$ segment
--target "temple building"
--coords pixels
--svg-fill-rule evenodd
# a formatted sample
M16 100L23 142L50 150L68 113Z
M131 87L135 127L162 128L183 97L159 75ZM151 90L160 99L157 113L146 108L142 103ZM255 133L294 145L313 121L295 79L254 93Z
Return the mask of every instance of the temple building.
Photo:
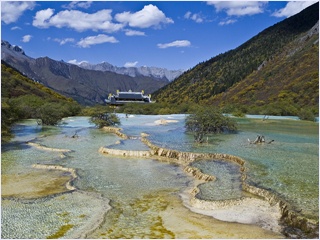
M117 94L109 94L109 95L108 99L105 99L105 102L110 105L122 105L126 103L151 103L151 95L146 96L145 94L144 96L144 91L138 92L134 92L130 91L126 92L121 92L117 91Z

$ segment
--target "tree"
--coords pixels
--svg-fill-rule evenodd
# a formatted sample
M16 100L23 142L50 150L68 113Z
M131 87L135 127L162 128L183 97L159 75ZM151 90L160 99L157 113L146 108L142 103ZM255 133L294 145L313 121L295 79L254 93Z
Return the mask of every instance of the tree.
M204 142L204 137L208 134L215 133L232 132L236 132L237 128L235 121L225 116L214 108L205 107L199 109L194 113L189 115L186 119L185 126L187 131L193 132L195 142L200 143Z
M311 110L307 109L301 109L298 114L298 116L301 120L314 121L315 121L315 116Z
M61 107L62 105L58 103L54 103L48 102L50 103L44 103L41 107L36 109L35 114L35 116L36 118L41 120L39 123L41 122L41 124L46 125L56 125L64 116L63 112L61 111Z
M116 114L112 113L104 112L106 113L97 113L92 116L91 117L90 121L95 124L98 128L101 128L105 126L114 126L120 124L120 120Z

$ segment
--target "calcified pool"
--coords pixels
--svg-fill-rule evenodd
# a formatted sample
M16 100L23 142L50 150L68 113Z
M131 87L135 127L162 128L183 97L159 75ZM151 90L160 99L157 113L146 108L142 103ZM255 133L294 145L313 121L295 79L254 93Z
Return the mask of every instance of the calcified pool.
M190 152L215 152L231 154L245 158L250 182L271 190L278 194L309 218L318 219L318 168L318 124L302 121L269 119L265 121L247 118L239 119L239 133L231 135L217 135L209 138L208 144L194 145L192 135L186 134L184 128L184 115L147 116L137 115L125 116L120 114L122 132L134 138L123 140L113 134L99 130L90 124L87 117L74 117L64 119L63 123L55 127L40 127L32 120L23 121L14 127L15 137L10 144L2 146L2 179L1 238L178 238L274 238L283 237L281 234L252 225L223 222L202 214L191 212L182 202L180 194L194 184L194 178L186 174L181 167L152 159L140 158L125 158L99 154L98 150L101 146L126 150L149 150L139 139L141 132L149 134L148 139L158 146ZM215 175L218 180L199 185L198 199L216 200L239 199L248 195L241 190L238 166L222 161L202 160L191 163L204 173ZM44 165L57 165L76 170L78 177L71 183L78 189L71 192L63 188L64 184L70 177L70 173L53 170L35 169L33 164ZM271 144L259 145L249 144L247 138L253 140L259 134L275 141ZM48 151L25 143L30 141L52 149L69 149L71 152ZM165 125L159 125L155 122L160 119L175 120Z
M309 217L319 219L319 203L318 199L319 195L319 123L293 120L297 118L279 117L271 117L267 120L263 120L262 116L250 116L246 118L237 119L239 130L238 134L216 135L209 138L209 143L199 146L192 143L192 136L186 134L182 124L176 124L176 128L173 128L167 131L176 133L174 137L164 131L152 134L149 138L158 145L173 149L178 149L182 151L199 152L214 152L230 154L244 158L248 169L249 180L255 185L270 189L278 193L304 214ZM214 168L213 163L199 162L195 164L206 173L219 174L218 166ZM267 141L275 140L270 144L265 144L261 145L249 144L248 139L253 141L258 135L264 135ZM151 134L154 130L149 130Z

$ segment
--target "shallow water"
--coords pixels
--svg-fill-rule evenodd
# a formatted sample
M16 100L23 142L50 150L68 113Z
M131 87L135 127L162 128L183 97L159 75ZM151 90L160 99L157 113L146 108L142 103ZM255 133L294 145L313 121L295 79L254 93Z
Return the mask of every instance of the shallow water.
M190 165L199 168L202 172L216 177L216 181L212 181L207 183L201 184L199 187L200 191L197 195L198 198L205 200L222 200L239 199L245 195L241 188L241 174L239 170L239 166L225 161L213 160L201 160L194 162Z
M247 162L251 181L280 193L295 206L303 208L304 213L316 217L318 201L315 197L318 193L318 161L314 161L318 155L318 135L314 132L319 125L297 121L285 124L281 121L267 124L247 119L241 121L239 134L231 135L220 135L209 138L209 143L201 146L194 144L192 135L184 133L184 115L145 116L141 115L127 118L120 114L123 132L137 139L123 140L113 134L96 129L89 123L86 117L65 118L65 123L58 127L42 128L33 121L27 121L15 127L16 135L11 144L2 147L2 174L19 174L33 171L31 164L55 164L76 169L79 176L74 183L77 188L93 195L84 195L78 192L57 197L48 197L36 201L2 200L2 238L45 238L58 232L62 225L68 226L73 229L65 232L64 237L72 237L75 230L83 228L95 214L103 213L103 209L110 199L112 208L107 214L104 223L100 229L91 233L88 237L95 238L165 238L180 237L184 238L247 237L236 233L220 235L215 230L208 235L204 235L205 225L189 235L177 235L177 230L167 225L159 214L167 209L174 208L179 212L185 211L181 203L178 203L178 193L187 187L193 179L186 175L180 167L148 159L123 158L102 155L98 153L99 147L104 146L132 150L145 150L146 148L139 140L141 132L150 133L149 139L157 145L178 150L200 152L219 152L233 154L244 158ZM216 161L199 161L194 164L203 171L217 176L217 182L200 185L200 198L215 200L243 197L239 184L239 174L236 166ZM53 148L65 148L73 150L62 159L60 153L40 150L23 143L35 138L37 143ZM275 140L272 144L261 146L247 144L247 138L253 139L259 133ZM175 120L179 122L159 126L154 123L161 118ZM279 237L268 232L262 232L258 237ZM184 213L183 220L192 219L196 216ZM97 203L90 213L90 202ZM237 232L240 226L230 225ZM258 235L259 230L252 226L246 229L254 229ZM101 194L102 199L94 197L96 193ZM211 220L206 218L207 224L212 225ZM18 219L13 216L26 216ZM261 132L261 125L265 131ZM121 144L114 144L119 140ZM289 160L291 165L286 164Z
M12 144L2 150L2 173L9 174L17 174L34 171L30 165L37 163L42 164L57 164L77 169L79 177L75 182L75 186L83 191L98 193L107 198L112 200L114 205L120 208L147 194L165 189L170 192L176 192L187 185L190 180L178 167L153 160L139 159L129 159L109 157L98 154L98 147L113 144L120 139L113 134L107 133L91 127L87 118L78 118L65 118L65 123L52 134L52 129L42 129L28 120L25 134L20 124L15 130L19 133L14 140L17 144ZM77 208L74 215L70 211L70 204L49 198L42 201L33 202L26 205L18 201L12 201L5 200L2 205L2 238L14 237L21 238L44 238L53 234L61 224L58 211L68 213L68 222L79 228L83 223L83 218L75 216L87 216L88 205L82 207L79 203L74 203ZM73 151L66 154L66 158L60 159L59 153L42 150L19 143L38 137L36 143L53 148L66 148ZM23 226L27 229L20 232L15 230L15 236L11 235L14 230ZM29 223L22 223L27 215L32 219ZM42 223L38 226L33 223L39 220L40 214ZM13 217L18 214L22 216L20 221ZM51 231L42 226L47 224L51 227ZM77 198L73 201L79 201L79 196L75 194ZM33 225L37 231L31 231ZM50 204L50 208L46 208L46 204ZM72 138L76 133L78 137ZM52 219L57 219L54 224Z
M282 117L273 118L263 121L262 119L246 118L237 119L239 132L236 134L220 134L209 137L208 144L197 145L193 143L192 135L186 134L183 127L185 118L179 115L177 116L170 116L170 119L178 119L179 123L167 125L167 130L155 133L153 129L149 130L150 135L149 139L157 145L172 149L177 149L181 151L200 152L214 152L230 154L241 157L246 160L246 166L248 170L249 181L253 184L271 190L279 195L287 201L295 208L307 217L315 219L319 219L319 203L318 199L319 193L319 124L314 122L292 120L287 117L281 118ZM258 135L264 135L267 141L275 140L270 144L249 144L248 139L253 141ZM200 167L207 164L206 162L199 162ZM208 189L215 183L208 183Z
M319 203L318 199L319 193L319 133L317 123L300 121L284 120L269 120L266 122L259 120L245 120L239 125L241 131L232 138L227 140L227 144L218 144L216 151L232 154L244 158L247 162L249 181L251 181L259 186L269 189L277 193L303 214L311 218L319 219ZM271 144L257 145L245 143L246 139L254 140L257 135L264 135L267 141L274 140Z

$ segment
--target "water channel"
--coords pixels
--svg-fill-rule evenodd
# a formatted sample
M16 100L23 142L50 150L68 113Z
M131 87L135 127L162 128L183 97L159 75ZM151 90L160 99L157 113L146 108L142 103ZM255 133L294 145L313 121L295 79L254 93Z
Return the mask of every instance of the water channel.
M64 119L63 123L54 127L39 127L34 120L25 120L14 127L15 138L9 144L2 146L1 172L2 176L1 237L6 238L284 238L278 228L266 227L266 224L244 224L249 222L226 219L212 216L221 216L220 208L212 215L187 205L186 189L193 187L196 181L193 177L184 172L182 167L151 158L127 158L101 154L97 150L103 146L127 150L149 150L139 139L142 132L147 133L151 142L161 147L191 152L214 152L231 154L245 159L248 170L248 181L278 194L308 218L318 220L319 172L319 140L318 123L307 122L287 119L268 119L268 120L245 118L238 119L240 131L236 134L210 136L207 144L197 145L193 143L193 136L185 133L184 124L185 115L171 115L153 116L133 115L127 116L120 114L122 132L134 138L125 141L114 134L97 129L89 122L87 117L73 117ZM223 161L201 160L191 164L205 173L216 176L217 181L200 184L197 198L212 201L245 198L251 196L241 190L238 166ZM76 187L77 191L68 191L64 189L65 183L71 177L68 171L34 168L34 164L39 165L61 166L75 169L78 177L71 183ZM270 144L257 145L248 143L248 139L253 140L259 134L265 135L266 139L275 140ZM69 152L54 151L25 144L31 142L54 149L69 149ZM155 123L159 119L174 120L166 125ZM261 215L268 215L268 208Z

